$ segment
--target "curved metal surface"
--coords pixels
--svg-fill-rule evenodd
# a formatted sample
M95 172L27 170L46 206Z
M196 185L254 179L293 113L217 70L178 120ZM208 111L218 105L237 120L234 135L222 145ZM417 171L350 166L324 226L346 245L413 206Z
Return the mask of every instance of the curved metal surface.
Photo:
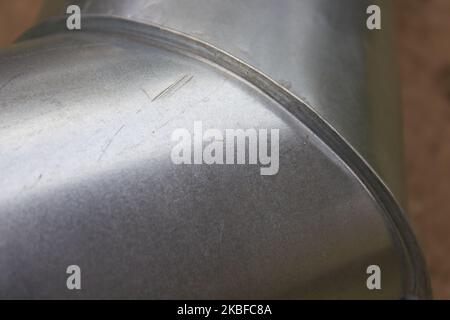
M158 25L186 34L222 49L266 74L307 103L330 124L361 154L383 179L400 203L404 204L401 118L391 51L391 41L390 0L245 0L189 0L83 0L73 1L49 0L42 19L57 15L64 16L67 5L74 3L80 6L83 14L99 14L118 17ZM366 27L366 8L374 3L382 8L382 31L369 31Z
M98 17L85 17L82 32L61 33L64 21L50 22L28 33L23 39L29 39L0 52L0 115L0 173L0 241L3 250L0 256L0 293L3 297L86 298L377 298L427 297L426 274L413 238L397 204L383 184L342 138L308 107L269 78L216 48L170 31L134 22ZM178 127L191 128L197 119L214 128L280 128L280 172L274 177L261 177L258 168L250 166L176 166L170 162L171 132ZM82 265L84 290L74 293L65 289L65 267L73 263ZM383 269L383 291L367 291L365 267L376 263ZM192 80L165 99L153 99L167 86L185 76Z

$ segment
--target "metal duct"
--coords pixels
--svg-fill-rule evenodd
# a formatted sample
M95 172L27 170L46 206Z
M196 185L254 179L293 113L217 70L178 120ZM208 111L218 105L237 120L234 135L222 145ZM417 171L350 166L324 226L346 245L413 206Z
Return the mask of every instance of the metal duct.
M220 0L74 1L82 8L82 30L67 31L65 9L72 1L47 1L40 24L25 33L13 46L0 50L0 296L4 298L219 298L223 299L308 298L428 298L429 287L421 256L403 213L400 118L390 48L389 1L378 1L383 13L383 31L366 30L368 1L299 0ZM169 159L174 145L170 135L179 127L193 131L195 123L201 121L206 129L279 129L279 170L276 175L264 176L256 165L176 165ZM66 267L75 264L82 269L82 290L73 291L66 289ZM368 290L366 269L369 265L378 265L382 272L382 290Z

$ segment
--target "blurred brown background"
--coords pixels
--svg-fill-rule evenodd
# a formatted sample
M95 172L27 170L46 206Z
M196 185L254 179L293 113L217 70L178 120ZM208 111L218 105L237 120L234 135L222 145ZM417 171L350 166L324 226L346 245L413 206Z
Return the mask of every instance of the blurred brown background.
M407 182L409 208L408 212L415 232L422 247L431 275L434 297L442 299L450 299L450 0L394 0L396 12L397 43L399 67L402 84L402 91Z
M411 218L414 230L423 249L430 273L435 298L450 299L450 0L393 0L395 11L395 21L399 67L402 84L405 147L409 204L408 212ZM0 0L0 47L9 44L24 30L30 26L37 15L42 0Z

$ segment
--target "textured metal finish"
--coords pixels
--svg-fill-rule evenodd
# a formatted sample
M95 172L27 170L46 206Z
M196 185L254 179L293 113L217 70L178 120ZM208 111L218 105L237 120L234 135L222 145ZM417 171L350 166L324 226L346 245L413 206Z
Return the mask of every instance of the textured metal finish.
M319 110L311 109L270 78L229 55L203 42L163 29L122 19L91 16L83 18L83 32L64 32L65 20L51 21L26 34L18 44L0 52L0 236L0 296L10 298L377 298L427 297L427 285L419 254L398 205L384 185L350 146L314 112ZM275 176L261 176L257 167L237 165L176 166L170 161L171 133L178 127L192 128L195 120L201 120L211 128L280 128L280 172ZM65 289L65 268L71 264L79 264L83 271L83 290L76 292ZM376 263L383 270L383 290L370 292L366 287L366 267ZM181 78L190 80L161 98L160 93ZM116 2L107 10L132 9L131 3ZM292 92L308 79L288 78ZM325 95L342 94L334 87L323 91ZM346 136L345 123L337 131ZM313 1L302 2L306 9L312 6ZM168 5L174 2L146 2ZM321 100L314 91L307 92Z
M125 18L158 25L184 33L220 48L260 70L302 99L328 122L365 158L383 179L400 202L404 202L402 167L402 138L400 111L391 53L391 40L390 1L356 0L248 0L244 1L238 0L95 0L61 1L48 1L48 12L63 15L68 4L78 3L84 14L100 14ZM382 7L382 31L369 31L366 27L366 8L373 3Z

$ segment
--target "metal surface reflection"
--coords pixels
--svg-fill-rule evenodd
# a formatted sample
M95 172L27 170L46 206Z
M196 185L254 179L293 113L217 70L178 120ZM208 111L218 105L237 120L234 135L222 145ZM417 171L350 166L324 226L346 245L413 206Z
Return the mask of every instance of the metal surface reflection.
M368 165L372 164L395 192L402 181L396 173L398 155L392 152L395 139L378 143L369 138L378 122L395 130L396 108L384 120L377 117L367 90L366 64L362 62L365 41L355 23L360 1L347 1L349 11L339 11L327 20L316 19L339 7L329 1L276 2L238 2L118 1L87 1L82 6L84 14L82 32L67 32L64 19L51 19L25 34L17 44L0 52L0 118L0 244L0 296L10 298L370 298L428 297L428 284L419 252L395 198ZM194 121L201 121L212 128L274 128L280 130L280 167L277 176L261 176L258 167L235 165L174 165L170 160L171 134L177 127L192 129ZM64 287L66 266L75 263L83 268L83 290L75 294ZM366 268L375 263L384 271L382 290L375 292L366 289ZM161 97L163 91L181 79L191 79L179 88ZM332 40L346 30L345 45L330 47ZM387 158L392 167L386 170L377 157ZM261 21L274 21L262 30ZM296 96L306 97L308 106ZM250 20L244 12L254 12ZM170 29L186 32L190 37Z

